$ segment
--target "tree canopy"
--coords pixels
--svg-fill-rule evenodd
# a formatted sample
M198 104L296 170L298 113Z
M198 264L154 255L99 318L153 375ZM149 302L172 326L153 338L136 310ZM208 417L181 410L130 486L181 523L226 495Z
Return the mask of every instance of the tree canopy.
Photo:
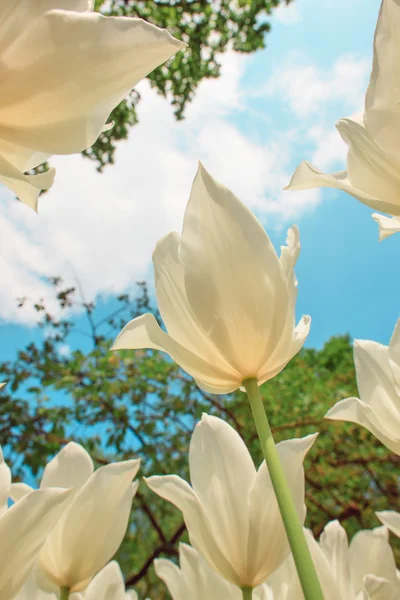
M176 473L188 479L187 451L193 428L203 412L222 417L232 425L244 439L257 465L261 462L261 455L246 396L240 392L226 396L214 396L200 391L193 380L162 353L151 351L108 351L114 338L124 324L134 316L152 309L145 284L140 282L137 298L121 295L112 314L105 316L94 304L85 302L78 288L64 289L62 281L57 277L52 281L60 306L60 315L52 315L42 301L35 304L43 334L39 342L29 344L12 360L0 363L0 380L9 381L2 393L0 408L0 441L15 478L32 480L61 445L72 439L84 445L98 464L135 457L143 458L141 475ZM330 339L321 350L303 349L277 377L262 386L261 391L277 441L321 431L305 464L306 480L307 523L317 537L327 521L339 518L351 537L358 529L379 526L374 511L390 508L400 510L398 471L400 458L389 451L366 430L355 425L323 420L324 413L339 399L357 394L350 336L339 336ZM142 481L134 501L130 527L118 555L128 585L133 585L144 597L169 598L165 587L155 576L151 561L158 556L177 557L177 542L187 539L180 512L150 492ZM88 326L84 330L76 324L73 308L84 309ZM21 301L21 311L29 300Z
M186 105L193 99L198 85L203 79L220 77L220 55L228 50L246 53L251 53L266 46L266 35L270 29L269 17L275 8L281 4L289 4L291 0L225 0L96 0L94 9L107 16L125 16L142 18L148 22L162 28L166 28L172 35L188 44L186 49L178 53L148 76L151 85L162 95L171 101L177 119L183 119ZM101 135L95 144L83 154L97 163L97 168L101 171L105 165L113 163L116 142L127 138L130 128L138 122L136 108L141 96L134 90L129 97L120 104L110 115L110 121L114 122L113 128Z

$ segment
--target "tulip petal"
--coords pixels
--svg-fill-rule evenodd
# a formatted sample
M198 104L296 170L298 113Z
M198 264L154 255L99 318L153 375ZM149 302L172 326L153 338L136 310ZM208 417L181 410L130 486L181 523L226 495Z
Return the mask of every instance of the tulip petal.
M202 329L225 357L231 366L242 374L243 378L256 376L259 370L276 346L287 317L288 296L286 279L273 245L259 222L247 207L243 204L226 188L214 180L200 163L185 213L179 256L183 265L186 291L188 301Z
M104 466L95 471L80 490L74 496L70 506L60 525L51 533L40 555L40 566L50 579L59 585L69 587L73 591L79 591L85 587L93 576L97 572L112 558L119 546L126 532L133 497L136 492L138 484L131 483L139 468L140 460L129 460Z
M210 527L216 538L224 541L224 553L229 562L234 565L237 573L244 568L243 561L243 548L247 546L249 517L247 505L248 494L256 478L256 471L251 457L244 442L236 431L228 424L219 418L203 414L202 419L196 426L190 442L189 455L190 476L193 489L202 506L209 522Z
M11 486L10 493L9 497L15 502L19 501L20 500L28 494L34 491L34 488L22 482L17 482L19 483L13 483Z
M398 394L400 397L400 320L399 318L392 334L388 348L388 355L390 368L394 379Z
M28 577L36 561L41 548L49 533L55 525L63 509L63 505L70 494L69 490L50 489L34 491L8 509L0 518L0 538L2 542L0 546L0 563L2 567L0 578L0 599L14 598Z
M269 473L265 462L262 462L255 481L249 495L250 525L247 552L247 570L250 575L248 584L254 586L263 582L284 560L288 556L290 549ZM306 511L304 501L304 478L303 461L314 442L318 434L313 434L303 438L284 441L277 444L277 448L281 463L287 479L300 520L304 522Z
M125 600L125 585L123 576L120 567L116 561L111 561L96 574L89 584L85 591L84 596L84 600Z
M364 120L367 128L378 144L398 160L400 159L399 143L398 143L400 128L400 108L399 104L400 96L400 54L398 44L398 32L400 28L400 3L396 0L386 0L382 3L375 33L373 65L369 86L366 95Z
M8 504L8 500L10 495L11 483L11 470L5 462L1 446L0 447L0 516L6 511Z
M92 474L94 469L93 462L90 456L87 452L81 445L74 442L69 442L45 467L41 482L41 488L52 487L58 487L79 489L84 485Z
M215 393L228 393L233 391L239 387L241 381L230 379L230 374L223 371L216 365L210 364L181 345L161 329L153 315L149 314L145 314L129 322L120 333L112 346L112 350L125 349L136 349L149 348L163 351L170 355L172 359L178 363L184 370L192 375L199 383L200 387L207 386L208 391L215 390Z
M188 483L176 475L168 475L166 476L153 476L149 478L145 478L146 483L152 491L156 493L161 497L175 505L182 513L188 530L191 543L196 548L212 567L220 573L226 579L232 583L240 585L235 569L229 562L225 554L226 549L222 541L218 540L211 529L208 517L205 513L200 502L195 493Z
M398 537L400 537L400 513L393 511L382 511L376 512L376 515L383 525L385 526L393 533Z
M343 421L355 423L364 427L369 431L388 448L397 454L400 454L400 435L395 439L385 430L381 422L378 421L378 417L374 411L370 406L359 399L353 397L338 402L325 414L326 419Z
M161 315L166 326L169 335L184 347L212 364L223 365L224 370L231 372L233 377L240 379L240 375L231 368L223 356L211 342L209 338L201 328L190 305L186 294L183 267L179 257L180 236L175 231L161 238L157 245L153 255L157 301Z
M2 77L2 103L0 109L0 138L24 147L53 154L66 154L78 152L92 145L102 131L107 118L112 110L140 80L185 45L166 32L141 20L122 17L107 17L94 13L53 10L34 20L21 34L3 57L3 68L7 70L7 76Z
M392 158L383 152L370 136L364 126L355 120L346 118L340 120L337 124L337 128L345 142L349 145L349 149L347 161L348 171L341 171L327 175L321 172L305 160L299 165L286 188L288 190L299 190L320 187L330 187L340 189L348 193L360 201L376 210L394 215L400 215L400 204L398 198L398 189L400 185L400 170Z
M361 600L397 600L399 594L393 595L391 594L390 583L386 580L382 578L372 575L367 575L364 579L364 596L361 596ZM357 600L358 600L359 596L357 596Z
M388 217L374 212L371 216L378 223L379 231L379 242L386 238L400 231L400 219L393 217Z
M341 594L340 598L352 598L354 594L350 572L348 540L346 532L337 519L326 525L320 539L319 545L326 556L330 564L336 580L337 584Z
M173 600L181 600L183 597L181 589L181 573L179 567L170 560L164 559L155 559L153 565L154 563L154 568L157 575L165 584L167 587ZM192 593L197 593L194 589Z
M53 184L55 173L55 169L49 169L48 171L34 175L26 175L23 173L10 162L0 155L0 183L2 183L15 193L22 202L34 210L37 211L37 202L41 189L49 189Z
M364 586L365 576L372 575L386 581L395 590L398 586L396 567L394 556L388 540L388 533L386 528L378 528L371 531L364 530L355 534L350 543L350 567L354 586L357 594ZM390 596L386 596L386 600L390 600Z
M348 177L352 186L363 191L372 197L377 198L378 202L367 202L372 208L388 213L394 216L400 216L400 204L398 192L400 181L400 169L398 163L389 155L382 150L370 135L364 125L358 121L348 118L338 120L337 128L342 137L349 147L347 162Z

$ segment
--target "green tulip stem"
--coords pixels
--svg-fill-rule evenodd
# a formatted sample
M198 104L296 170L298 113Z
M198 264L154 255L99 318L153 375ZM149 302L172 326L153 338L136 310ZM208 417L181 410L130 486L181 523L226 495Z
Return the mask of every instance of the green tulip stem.
M293 499L274 441L257 382L255 378L242 381L247 393L261 446L268 469L294 560L303 592L305 600L324 600L323 594L304 534L294 503Z
M252 588L248 587L244 587L243 586L242 591L243 600L252 600Z
M61 591L60 598L60 600L69 600L70 593L70 589L67 587L62 587L60 591Z

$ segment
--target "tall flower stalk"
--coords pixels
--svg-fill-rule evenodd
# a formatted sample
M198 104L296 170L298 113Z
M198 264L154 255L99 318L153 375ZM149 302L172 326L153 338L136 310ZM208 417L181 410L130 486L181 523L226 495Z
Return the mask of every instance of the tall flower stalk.
M318 578L296 509L293 499L275 444L272 433L259 390L258 383L255 378L244 380L243 384L246 390L262 450L268 469L292 553L303 591L306 600L323 600L323 593ZM243 589L243 600L247 600L250 596Z

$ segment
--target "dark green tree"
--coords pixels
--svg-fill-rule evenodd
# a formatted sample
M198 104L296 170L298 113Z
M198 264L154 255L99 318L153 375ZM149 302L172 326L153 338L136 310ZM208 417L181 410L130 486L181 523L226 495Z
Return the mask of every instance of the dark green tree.
M57 277L52 282L61 307L61 318L55 318L41 301L35 305L45 334L40 342L28 344L13 360L0 363L0 381L9 381L1 393L0 414L0 440L15 478L33 479L52 455L71 439L83 444L99 464L139 456L143 459L141 475L172 473L188 478L187 450L192 430L204 411L226 419L245 440L256 463L261 463L261 455L246 396L240 392L226 396L214 396L200 391L191 378L160 352L144 351L111 353L109 349L117 333L130 318L151 309L145 285L140 283L140 292L134 300L125 295L118 297L113 314L100 317L95 305L85 301L75 288L65 289ZM340 519L351 537L358 529L378 526L374 511L390 508L400 510L399 457L390 452L365 430L355 425L324 421L323 417L328 408L342 398L357 394L351 344L348 336L339 336L329 340L321 350L303 349L277 377L262 386L262 392L277 441L316 431L320 434L306 462L306 500L308 508L307 523L317 537L328 520ZM168 598L165 588L156 578L152 566L153 559L159 556L177 557L177 541L187 539L180 512L150 492L142 482L134 502L130 527L118 555L129 586L133 584L143 597L158 599ZM84 329L76 324L71 308L84 309L88 326ZM70 354L61 351L67 343L70 347Z

